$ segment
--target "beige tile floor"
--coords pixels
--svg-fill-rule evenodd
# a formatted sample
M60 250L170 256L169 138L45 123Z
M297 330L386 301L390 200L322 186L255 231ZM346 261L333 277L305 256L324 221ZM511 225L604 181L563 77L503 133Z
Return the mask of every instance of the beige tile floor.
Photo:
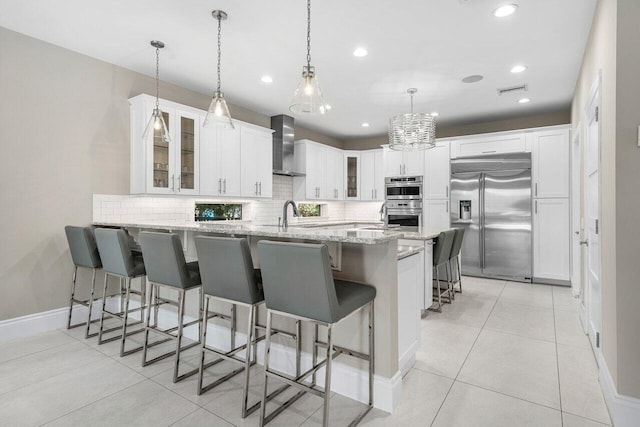
M415 366L404 379L402 403L392 416L375 409L361 423L368 426L511 426L547 426L584 427L610 425L610 420L598 382L596 362L578 320L578 304L567 288L515 283L464 277L464 293L458 295L453 305L446 305L442 314L432 313L422 321L422 343ZM84 340L80 329L68 331L55 331L0 345L0 425L13 426L53 425L58 426L209 426L258 425L257 413L243 420L240 415L241 377L237 377L201 396L195 394L195 377L173 385L171 359L141 369L139 352L121 359L118 355L118 342L97 346L93 340ZM269 425L282 426L321 426L322 400L314 396L305 396ZM330 422L332 426L346 425L364 406L340 395L332 395ZM262 388L261 370L257 366L251 376L250 403L259 399ZM184 358L186 370L197 365L197 349L190 349ZM288 392L277 400L282 401L289 396Z

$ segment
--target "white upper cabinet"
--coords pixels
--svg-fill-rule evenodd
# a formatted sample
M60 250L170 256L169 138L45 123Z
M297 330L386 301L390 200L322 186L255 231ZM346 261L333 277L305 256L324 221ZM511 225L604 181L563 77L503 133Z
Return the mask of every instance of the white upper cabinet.
M343 153L341 150L330 148L326 148L326 190L325 195L327 200L344 200L344 178Z
M135 194L177 194L194 195L199 193L199 176L200 118L196 110L173 103L164 101L159 104L169 132L170 142L161 141L157 129L144 141L142 136L153 110L155 106L155 99L147 95L140 95L130 100L131 132L130 152L131 156L130 169L130 193Z
M395 176L422 176L424 172L424 159L422 151L400 151L392 150L385 146L383 149L384 169L386 177Z
M299 200L326 200L330 192L327 187L327 152L330 147L308 140L295 141L294 156L295 170L306 175L299 177L294 177L294 199Z
M547 199L534 199L533 232L533 262L534 278L561 281L569 281L571 272L570 245L570 217L569 200L565 198L551 198Z
M570 177L569 166L569 129L565 128L539 131L528 134L527 137L531 139L532 153L532 163L533 193L533 198L565 198L569 197L569 181Z
M241 147L241 195L248 197L259 197L270 198L272 195L272 131L264 129L257 129L246 127L242 127L240 131Z
M241 128L236 125L234 130L218 127L201 128L203 149L201 157L201 195L218 196L239 196L241 192L241 179L239 166L241 161Z
M522 153L530 151L530 147L527 145L524 133L510 133L508 134L493 134L485 136L479 136L467 137L454 141L451 146L451 158L466 157L510 153Z
M384 170L382 149L377 150L369 150L360 152L360 162L361 164L360 173L361 185L360 183L361 193L360 200L375 201L384 200Z
M423 184L423 197L426 199L449 199L450 171L450 152L449 154L450 144L449 140L436 143L436 147L424 151L424 156L425 162Z

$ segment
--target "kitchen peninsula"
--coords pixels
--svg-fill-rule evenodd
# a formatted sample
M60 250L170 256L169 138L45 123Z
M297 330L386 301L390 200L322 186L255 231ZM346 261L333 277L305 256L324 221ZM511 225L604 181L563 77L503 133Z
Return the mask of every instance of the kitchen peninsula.
M415 352L419 345L419 323L421 306L418 301L424 297L421 283L414 280L410 283L399 283L398 267L400 262L406 263L412 256L420 255L419 263L422 268L431 262L431 255L422 257L423 250L439 232L405 227L386 229L377 222L333 222L297 224L285 228L274 225L257 225L247 222L203 223L192 222L176 223L147 222L135 223L109 222L94 222L95 226L117 226L126 228L135 239L140 230L163 230L179 234L188 260L196 260L194 235L207 234L246 237L249 241L255 263L259 263L256 248L258 240L322 242L329 246L335 278L369 284L376 288L375 313L376 332L375 339L376 352L375 365L375 398L374 405L378 408L391 412L400 401L402 390L402 374L406 373L415 359ZM334 368L339 375L335 375L332 390L355 399L366 399L366 364L361 365L346 359L337 359ZM366 349L366 314L358 313L343 321L336 331L336 343L347 343L358 352ZM302 365L309 366L311 358L311 330L304 329ZM194 317L198 314L196 301L191 301L186 313ZM406 306L398 305L401 300L413 302L416 310L406 310ZM279 351L293 354L294 349L282 346ZM414 331L408 339L402 336L407 330ZM260 310L260 320L264 322L264 310ZM407 245L408 239L414 240L415 245ZM292 362L294 357L286 357L281 359ZM398 239L405 239L402 245L398 245ZM258 356L261 361L262 353L259 346ZM240 324L237 330L245 330ZM282 367L293 369L293 365Z

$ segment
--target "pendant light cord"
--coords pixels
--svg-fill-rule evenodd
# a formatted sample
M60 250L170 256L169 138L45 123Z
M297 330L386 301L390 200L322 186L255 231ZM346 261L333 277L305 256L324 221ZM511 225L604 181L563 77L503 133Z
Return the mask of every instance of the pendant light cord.
M307 0L307 62L308 70L310 70L311 64L311 54L310 56L311 44L311 0Z
M218 42L217 46L218 50L217 61L217 92L220 92L221 86L221 16L218 16Z
M156 110L159 110L159 51L160 51L159 47L156 47Z
M414 110L414 93L410 93L411 105L411 114L413 114Z

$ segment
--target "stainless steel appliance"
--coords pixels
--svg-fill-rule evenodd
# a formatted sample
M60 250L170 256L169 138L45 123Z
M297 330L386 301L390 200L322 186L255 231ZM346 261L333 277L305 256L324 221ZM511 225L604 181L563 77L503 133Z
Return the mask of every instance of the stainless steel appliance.
M456 227L465 227L466 231L462 249L462 271L467 275L499 278L527 282L531 282L532 272L531 157L529 153L510 154L486 156L475 158L455 159L451 161L451 226Z
M385 178L385 198L386 210L385 221L386 225L413 226L417 227L422 225L422 190L423 176L409 176L407 177L389 177Z

